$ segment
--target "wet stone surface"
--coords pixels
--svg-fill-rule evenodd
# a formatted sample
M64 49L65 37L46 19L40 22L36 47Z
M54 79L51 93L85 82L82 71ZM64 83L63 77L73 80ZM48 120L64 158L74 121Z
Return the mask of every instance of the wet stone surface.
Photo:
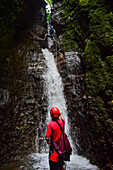
M12 49L12 56L16 57L16 62L18 62L18 57L21 63L21 67L19 67L20 63L17 63L14 62L12 66L10 58L8 59L1 76L0 85L0 128L0 136L1 134L0 143L0 164L12 161L18 160L22 157L36 151L36 134L39 128L45 130L43 126L39 127L39 123L42 118L42 112L43 114L43 123L45 122L46 108L46 101L43 96L43 80L42 75L44 68L44 60L41 48L43 41L37 36L44 37L46 29L45 28L46 23L45 20L45 15L41 15L44 14L44 9L38 8L40 9L36 10L34 15L39 16L33 18L32 24L29 30L24 30L25 33L23 37L20 31L20 36L23 40L16 45L15 44L15 49ZM39 137L40 139L40 134ZM18 41L18 37L17 38Z

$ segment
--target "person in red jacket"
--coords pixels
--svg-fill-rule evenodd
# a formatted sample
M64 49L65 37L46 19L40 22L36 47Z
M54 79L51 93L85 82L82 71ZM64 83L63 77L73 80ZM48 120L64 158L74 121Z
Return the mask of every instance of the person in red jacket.
M47 127L46 138L47 143L50 145L49 158L49 162L50 170L61 170L63 169L63 165L64 163L60 156L55 150L52 144L52 141L59 141L59 140L61 136L61 131L59 125L54 121L58 121L58 124L59 122L61 126L63 129L63 120L65 124L64 116L63 118L63 116L57 107L52 107L50 111L50 116L51 114L52 119L49 123ZM61 117L61 119L58 118Z

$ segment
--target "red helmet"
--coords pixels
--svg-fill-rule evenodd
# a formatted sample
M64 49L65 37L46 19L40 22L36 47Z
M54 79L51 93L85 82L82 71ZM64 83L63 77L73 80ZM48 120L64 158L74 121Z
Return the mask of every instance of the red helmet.
M50 114L52 118L55 118L60 116L60 112L58 108L56 107L52 107L50 111Z

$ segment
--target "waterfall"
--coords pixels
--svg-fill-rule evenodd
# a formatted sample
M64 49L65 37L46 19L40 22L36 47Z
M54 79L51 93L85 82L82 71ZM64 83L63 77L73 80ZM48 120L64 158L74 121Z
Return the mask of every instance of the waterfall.
M59 109L62 113L65 119L65 130L68 136L69 136L69 125L68 121L67 112L66 103L63 91L63 86L61 78L59 73L58 72L56 64L54 57L52 53L47 50L49 49L43 49L42 51L45 58L45 62L46 66L47 67L43 76L45 83L44 92L48 99L48 112L46 120L47 125L48 123L51 119L50 114L50 109L55 106L59 108ZM66 164L66 169L73 170L97 170L97 167L93 165L91 165L87 159L83 157L77 155L75 146L73 146L72 141L70 136L69 141L70 139L71 143L73 150L75 150L74 154L71 157L71 161L67 163Z
M51 107L55 106L59 108L63 115L65 119L65 122L66 132L69 136L69 124L67 115L67 111L65 98L63 92L63 86L62 81L57 69L53 54L48 51L47 49L43 49L42 51L45 59L45 62L46 68L43 75L44 83L45 81L44 88L44 92L47 97L48 101L48 111L47 115L45 128L47 129L47 125L50 120L50 111ZM43 144L39 145L40 144L36 143L36 147L41 148L39 149L43 151L39 153L39 152L38 148L36 153L33 153L28 156L21 159L19 163L14 163L13 166L15 169L24 170L37 170L35 169L44 170L49 170L49 164L48 153L47 148L49 148L45 143L45 141L42 141ZM71 155L71 157L70 162L66 162L66 170L98 170L98 168L90 163L89 160L84 157L77 155L77 153L76 152ZM37 132L36 141L39 137ZM40 127L42 123L40 119L40 123L39 125ZM44 136L46 135L46 131L45 131L43 135ZM73 145L70 137L71 144ZM6 168L4 169L7 169L7 165Z
M42 51L44 52L43 53L45 57L47 69L43 76L45 81L45 84L44 93L46 92L48 99L48 108L47 123L47 125L50 120L50 109L53 107L58 107L59 109L62 113L65 119L66 125L66 131L68 134L69 130L67 124L68 120L67 119L67 112L66 103L63 92L63 87L60 75L58 72L55 62L53 54L51 53L46 49Z

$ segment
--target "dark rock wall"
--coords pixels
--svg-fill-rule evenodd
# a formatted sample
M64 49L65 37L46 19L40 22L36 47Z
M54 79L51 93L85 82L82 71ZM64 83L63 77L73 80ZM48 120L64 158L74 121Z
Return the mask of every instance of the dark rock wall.
M64 91L68 109L68 113L70 125L71 129L70 129L72 137L72 138L77 149L78 154L83 155L86 157L93 163L100 167L100 169L113 169L112 163L112 158L111 154L112 152L112 148L113 148L109 142L108 139L109 134L104 136L106 136L105 138L103 137L104 131L98 130L95 121L97 118L93 109L89 114L83 105L84 101L87 105L86 95L84 95L85 84L84 82L86 70L85 69L85 64L83 64L81 60L80 62L79 60L83 54L76 54L75 50L73 53L70 49L70 52L65 52L64 49L62 42L63 34L61 34L65 31L64 26L64 22L62 22L62 17L65 22L65 17L62 12L62 4L61 6L59 2L53 6L55 7L54 8L52 18L52 22L53 26L57 28L58 34L59 35L58 40L58 68L64 84ZM92 104L91 102L89 107L93 106L93 102ZM63 24L63 30L60 31L60 27L61 29ZM102 138L100 143L98 139ZM89 99L91 99L90 97L89 95Z
M58 36L64 33L64 29L65 27L64 23L65 19L65 16L62 10L62 4L58 2L57 3L53 5L52 13L51 20L51 25L53 25L55 30L56 30L57 36Z
M26 9L25 14L20 22L20 24L16 30L16 33L14 42L14 46L10 50L10 54L7 58L7 62L1 75L0 84L0 136L1 134L0 141L0 164L16 160L18 160L23 156L36 151L36 146L35 142L37 130L40 131L40 127L38 128L40 120L44 123L45 119L44 116L46 108L42 94L43 94L43 84L42 75L44 67L43 56L41 51L41 47L43 44L43 40L46 30L45 11L44 6L45 4L43 0L38 1L34 0L34 1L28 3ZM41 117L43 112L43 118ZM41 133L38 137L40 138Z
M47 105L46 96L43 95L43 79L42 75L45 67L44 63L44 59L42 54L41 47L45 46L43 39L46 32L45 12L44 8L45 4L43 0L33 0L32 2L29 0L27 6L26 11L19 25L16 30L16 34L15 39L14 48L12 48L11 57L7 58L7 62L2 73L0 83L0 132L1 136L0 141L0 164L16 160L18 160L25 155L32 153L36 151L36 136L38 133L37 143L38 141L38 151L41 152L40 147L42 143L43 137L45 130L45 118L47 110ZM64 92L68 109L68 113L71 130L72 138L79 154L83 155L89 158L92 162L97 163L97 158L98 154L98 150L93 148L95 131L94 129L95 125L88 122L93 119L93 115L86 116L85 111L83 108L83 100L85 100L84 91L84 80L85 74L80 56L82 54L79 54L74 51L68 52L64 52L62 41L63 34L64 30L64 23L65 17L62 11L62 7L58 3L54 5L52 13L52 24L57 32L58 40L57 53L57 57L56 59L58 63L57 66L63 81L64 87ZM57 1L53 1L54 3ZM56 50L54 53L56 54Z
M98 150L94 148L95 144L95 139L94 141L95 133L95 124L93 121L94 117L91 114L86 116L86 112L84 109L83 103L85 99L84 91L85 87L84 81L85 77L85 73L84 64L82 63L81 56L82 54L75 51L64 51L64 48L62 43L63 35L64 31L65 31L64 27L66 27L66 26L63 21L65 21L65 17L62 11L62 5L59 3L55 4L54 5L54 6L52 18L52 25L57 28L58 35L58 47L57 45L58 52L58 56L57 60L58 64L58 69L62 78L64 86L64 92L67 105L69 122L70 124L70 130L73 141L77 150L78 154L86 156L91 162L95 164L100 165L100 163L97 158L98 152ZM61 31L60 28L64 28Z
M79 141L80 143L80 137L82 137L78 135L80 135L82 130L85 129L86 131L88 130L86 126L85 125L86 121L84 115L82 115L82 100L84 92L84 78L85 76L81 61L77 52L72 51L70 52L65 52L65 56L61 59L59 56L58 63L58 68L63 81L64 87L64 93L65 95L68 112L68 116L70 127L70 133L75 146L77 150L77 152L80 148ZM87 137L85 133L84 135L84 140L83 138L84 148L86 144L87 146L87 141L86 139Z
M62 2L64 0L53 0L53 4L57 3L58 2Z

